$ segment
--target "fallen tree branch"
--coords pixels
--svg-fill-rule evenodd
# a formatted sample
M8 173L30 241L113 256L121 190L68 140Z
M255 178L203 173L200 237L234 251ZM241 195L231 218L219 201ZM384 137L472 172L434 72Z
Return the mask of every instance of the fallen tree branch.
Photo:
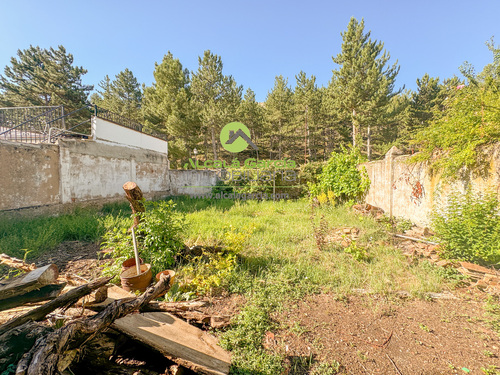
M0 326L0 335L28 321L36 321L41 320L49 313L60 307L69 306L75 303L82 297L89 294L94 290L108 283L112 277L108 277L104 278L101 278L90 283L75 288L49 302L26 313L18 317L12 319Z
M162 276L159 282L153 286L148 288L142 295L132 300L127 301L117 300L111 304L104 310L92 317L73 321L54 332L38 340L31 350L22 357L17 366L16 375L50 375L55 374L59 371L58 366L59 360L63 358L66 351L78 348L94 335L109 326L116 320L134 311L139 309L164 292L169 288L170 280L170 276Z

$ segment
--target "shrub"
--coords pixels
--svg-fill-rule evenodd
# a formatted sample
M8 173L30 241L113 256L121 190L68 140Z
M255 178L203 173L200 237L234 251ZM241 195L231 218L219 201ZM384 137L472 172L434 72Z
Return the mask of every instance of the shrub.
M183 215L175 210L175 205L171 199L170 201L145 202L146 212L142 214L142 219L136 230L138 248L140 255L146 262L151 264L153 274L167 269L175 264L176 257L180 252L184 246L180 236L185 229L185 219ZM108 230L103 237L103 242L101 246L112 250L112 256L115 261L114 265L104 271L108 274L117 274L121 265L122 261L133 256L133 250L132 235L128 230L132 223L132 219L118 222L110 222L114 227L112 228L108 226Z
M464 194L454 194L449 197L447 205L443 208L435 211L433 215L433 224L436 235L444 241L442 256L460 260L490 264L498 264L500 260L500 227L499 204L498 197L494 193L476 194L469 190Z
M352 200L360 200L369 187L370 184L365 167L359 170L358 165L363 161L359 149L355 148L343 149L341 153L333 152L330 158L327 162L316 184L309 184L311 196L316 197L324 193L331 200L338 202L346 202Z

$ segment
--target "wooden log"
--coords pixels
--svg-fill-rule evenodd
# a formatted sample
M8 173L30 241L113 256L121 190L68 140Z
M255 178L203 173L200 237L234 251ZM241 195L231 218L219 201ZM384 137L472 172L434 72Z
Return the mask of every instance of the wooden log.
M39 288L45 285L56 283L57 278L59 274L57 266L54 263L34 270L21 276L0 281L0 300L2 300L26 293Z
M141 296L129 301L116 301L110 305L104 310L96 315L86 319L76 320L71 322L50 334L38 340L31 350L22 357L17 366L16 375L41 375L52 375L58 372L58 363L64 356L66 352L79 347L92 335L94 335L111 325L115 320L125 316L131 312L139 309L153 299L157 297L169 288L170 280L170 276L162 276L159 282L153 286L148 288Z
M0 335L0 373L3 373L9 365L16 364L24 353L30 350L38 338L43 336L52 331L52 329L35 322L28 322L24 324Z
M141 213L145 212L145 208L143 202L144 197L142 192L135 182L128 181L123 186L124 192L125 190L126 197L130 204L130 206L134 215L134 222L133 226L136 228L140 221L140 217Z
M11 257L5 254L0 254L0 264L4 264L12 268L14 268L19 269L23 271L28 272L32 271L37 268L35 264L34 263L30 264L27 263L17 258Z
M57 297L61 292L66 285L66 282L61 284L56 284L46 285L37 290L33 290L25 294L6 299L1 301L0 307L0 311L6 310L29 303L34 303L53 299Z
M90 283L75 288L47 303L11 320L0 326L0 335L28 321L36 321L41 320L48 314L58 308L72 305L82 297L89 294L94 290L108 283L113 277L107 277L105 278L101 278Z

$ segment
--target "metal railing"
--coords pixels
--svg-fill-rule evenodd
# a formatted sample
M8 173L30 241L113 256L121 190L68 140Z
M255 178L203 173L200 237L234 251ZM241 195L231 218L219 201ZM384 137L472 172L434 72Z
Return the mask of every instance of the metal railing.
M0 139L26 143L40 143L46 141L47 135L50 128L50 124L56 119L61 117L65 109L61 106L56 107L12 108L4 108L0 109Z
M135 121L103 108L89 104L70 112L65 113L63 106L51 107L28 107L0 108L0 140L6 140L25 143L44 143L42 142L54 143L58 138L65 137L73 137L88 138L91 132L90 120L92 115L117 124L124 127L153 136L166 141L166 135L150 129ZM84 128L80 128L79 133L73 130L87 124ZM31 114L34 116L26 118L27 114ZM24 118L19 114L24 112ZM17 123L14 121L22 121Z
M150 135L163 140L166 140L167 138L166 134L158 132L152 129L146 127L142 124L136 121L126 117L120 115L116 113L100 107L95 106L95 116L128 128L146 134Z

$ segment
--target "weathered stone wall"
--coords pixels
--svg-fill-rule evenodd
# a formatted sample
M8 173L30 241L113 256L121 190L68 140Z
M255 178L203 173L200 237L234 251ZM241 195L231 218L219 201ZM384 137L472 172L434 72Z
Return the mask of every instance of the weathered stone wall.
M123 184L128 181L135 181L147 197L186 194L203 194L209 192L216 181L215 171L191 171L169 170L167 154L108 142L88 140L60 140L58 145L34 145L0 141L0 210L10 210L22 208L61 205L67 206L74 203L105 202L123 198Z
M419 225L428 226L431 220L430 215L434 207L438 207L446 203L447 198L451 192L464 192L469 186L476 191L498 191L500 180L500 144L490 148L487 154L489 160L487 170L481 177L470 174L462 176L452 183L447 182L439 175L432 175L429 169L425 163L412 164L408 163L409 155L403 155L395 148L391 149L382 160L362 164L366 169L371 182L370 188L366 197L366 203L382 208L389 215L406 218Z

